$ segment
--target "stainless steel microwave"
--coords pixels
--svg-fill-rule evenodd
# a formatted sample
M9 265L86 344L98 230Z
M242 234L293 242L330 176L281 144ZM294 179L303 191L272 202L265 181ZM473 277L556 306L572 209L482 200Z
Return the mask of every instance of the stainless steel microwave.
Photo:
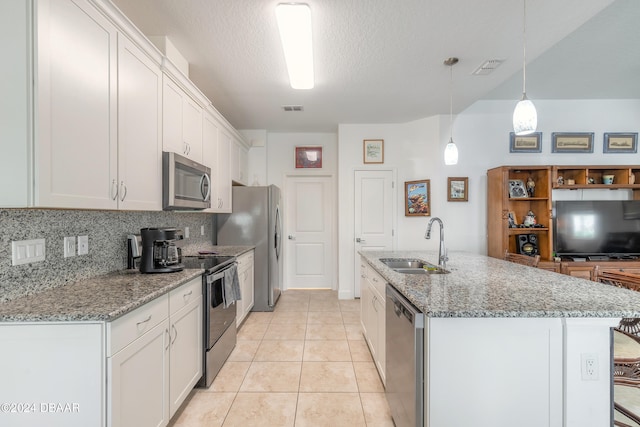
M163 210L200 210L210 208L211 204L210 200L211 192L211 169L205 166L185 157L172 152L163 152Z

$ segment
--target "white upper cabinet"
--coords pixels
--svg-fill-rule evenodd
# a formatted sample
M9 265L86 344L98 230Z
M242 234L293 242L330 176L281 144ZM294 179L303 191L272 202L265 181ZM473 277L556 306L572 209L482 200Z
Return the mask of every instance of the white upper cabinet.
M235 182L246 185L248 185L248 150L243 145L238 138L234 138L231 147L231 179Z
M160 210L162 197L162 151L172 151L211 167L220 187L212 205L218 212L231 212L231 145L238 134L202 94L109 0L26 0L21 1L0 1L0 28L12 36L0 38L0 48L3 53L3 78L0 83L0 140L3 146L0 161L0 181L7 183L0 199L0 207ZM203 146L204 132L208 131L203 119L205 111L217 123L216 130L205 139L217 141L207 147ZM233 166L237 182L246 183L247 178L239 164L245 153L238 152Z
M123 35L119 35L118 42L118 190L117 198L120 208L132 210L162 210L162 161L161 126L161 106L162 74L158 66L146 56L147 55Z
M203 139L203 109L189 95L167 76L165 74L163 88L163 150L180 154L197 162L203 162L203 153L202 149Z
M226 213L231 213L232 209L232 193L231 170L230 166L231 162L231 150L232 142L231 137L225 129L219 127L218 134L218 163L216 172L217 180L217 196L218 200L217 207L217 212Z
M117 207L117 110L116 99L117 77L117 31L106 18L84 0L42 0L37 3L36 17L37 35L36 105L35 144L35 191L33 202L36 206L51 207L94 208L112 209Z

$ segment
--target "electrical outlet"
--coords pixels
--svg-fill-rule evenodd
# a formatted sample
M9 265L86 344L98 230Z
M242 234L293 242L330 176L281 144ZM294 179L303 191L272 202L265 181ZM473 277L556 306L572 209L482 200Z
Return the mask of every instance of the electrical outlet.
M598 377L599 366L598 359L598 355L594 353L582 353L581 358L582 380L598 380L599 376Z
M78 236L77 241L77 251L78 255L84 255L88 254L89 246L88 237L89 236L86 235L82 236Z
M46 252L45 249L45 239L33 239L35 240L13 241L11 242L12 252L12 266L18 265L42 261L44 261Z
M201 225L201 236L204 236L205 234L205 226L203 225Z
M64 237L64 256L65 258L70 257L74 257L76 254L76 240L75 236L71 237Z
M189 227L185 227L184 230L184 238L187 239L189 238Z

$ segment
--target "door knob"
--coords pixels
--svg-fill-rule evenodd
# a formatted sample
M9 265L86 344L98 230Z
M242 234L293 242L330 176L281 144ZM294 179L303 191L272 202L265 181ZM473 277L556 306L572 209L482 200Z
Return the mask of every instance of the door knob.
M295 240L295 236L291 235L288 235L288 239L291 240Z
M357 238L355 239L357 243L365 243L365 240L360 238Z

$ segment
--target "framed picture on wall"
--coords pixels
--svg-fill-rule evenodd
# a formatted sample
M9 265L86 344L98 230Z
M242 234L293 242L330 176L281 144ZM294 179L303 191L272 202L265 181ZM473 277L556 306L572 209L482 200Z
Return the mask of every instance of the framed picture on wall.
M543 150L541 148L542 132L536 132L529 135L517 136L514 132L510 132L510 144L509 153L539 153Z
M418 180L416 181L409 181L404 183L405 189L405 216L430 216L430 180Z
M604 133L603 153L637 153L637 141L638 133Z
M322 168L322 147L321 146L317 147L295 147L295 168Z
M363 140L363 162L366 164L380 164L384 163L384 140L380 139L374 140Z
M451 202L464 202L468 201L468 177L448 177L448 183L447 200Z
M552 153L593 153L593 147L594 133L566 133L554 132L552 135Z

